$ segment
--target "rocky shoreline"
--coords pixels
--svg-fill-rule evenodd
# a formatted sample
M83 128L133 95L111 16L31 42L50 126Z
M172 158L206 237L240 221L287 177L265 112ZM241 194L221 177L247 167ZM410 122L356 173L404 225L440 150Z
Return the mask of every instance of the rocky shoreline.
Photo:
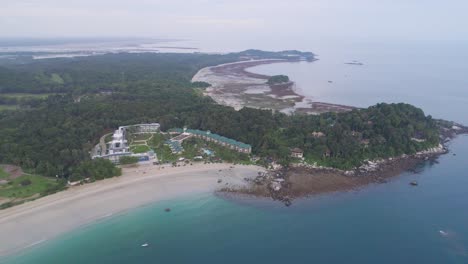
M406 171L414 171L421 163L429 161L435 162L439 156L447 153L448 149L445 145L458 135L463 134L468 134L468 128L458 123L441 120L437 120L439 128L441 145L415 154L364 162L360 167L346 171L330 168L313 166L305 163L293 164L286 168L282 168L261 173L253 179L243 179L249 183L247 187L237 188L227 187L220 190L221 193L249 195L259 197L268 197L282 202L287 206L291 205L294 199L314 195L333 192L353 190L371 184L378 184L387 182L389 178L397 176ZM298 59L252 59L243 61L219 65L202 69L193 77L192 81L211 83L211 87L207 88L204 94L211 97L219 104L230 106L238 110L244 107L271 109L287 113L318 114L328 112L343 112L350 111L357 108L349 106L319 102L315 102L296 92L294 81L290 82L270 85L266 83L271 76L249 72L248 68L266 64L290 62L298 62ZM411 185L418 185L414 181Z
M446 154L450 151L447 146L441 143L439 146L411 155L404 155L396 157L371 161L365 161L360 167L347 171L331 168L314 166L302 163L300 164L293 164L286 168L271 170L259 174L253 179L244 179L249 182L249 186L238 189L230 188L225 188L220 191L227 194L236 194L270 198L283 203L287 206L291 205L294 199L302 198L316 195L335 192L356 190L371 184L382 184L388 182L389 179L408 171L416 173L418 166L426 162L436 163L439 156ZM441 134L441 140L446 143L458 135L463 134L468 134L468 128L458 124ZM410 182L411 185L416 186L418 182Z
M250 183L250 186L238 189L232 188L225 188L219 191L230 194L237 194L248 195L258 197L266 197L283 203L287 206L291 205L294 199L335 192L355 190L370 184L379 184L386 183L388 179L399 175L406 171L414 171L417 166L427 161L435 162L442 153L431 154L408 156L384 160L376 162L368 161L362 166L354 170L346 171L330 168L309 166L301 164L295 164L287 168L283 168L262 173L253 179L244 179Z

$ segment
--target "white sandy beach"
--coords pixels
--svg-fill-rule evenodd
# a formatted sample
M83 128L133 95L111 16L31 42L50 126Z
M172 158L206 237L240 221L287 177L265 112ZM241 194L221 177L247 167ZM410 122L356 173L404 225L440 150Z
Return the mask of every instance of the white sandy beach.
M44 242L79 227L124 211L155 202L198 193L213 192L220 188L229 186L233 187L245 185L244 177L254 178L259 171L263 171L261 167L226 164L196 164L173 168L167 165L164 169L151 165L144 165L134 168L123 168L123 176L71 188L65 191L17 206L0 211L0 256L4 256ZM222 183L218 183L218 179L222 179Z

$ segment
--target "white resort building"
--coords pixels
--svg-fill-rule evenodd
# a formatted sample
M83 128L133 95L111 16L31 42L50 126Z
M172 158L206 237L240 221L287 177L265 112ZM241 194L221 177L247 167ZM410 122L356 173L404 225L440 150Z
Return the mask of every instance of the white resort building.
M96 155L92 156L92 158L105 158L115 163L119 163L121 157L125 156L129 156L138 157L140 161L146 161L157 158L153 151L149 151L146 153L132 153L128 144L127 133L154 133L159 132L160 127L160 123L150 123L148 124L140 124L125 126L120 127L113 133L111 142L105 143L105 146L99 144L94 148L99 151L95 151Z
M160 126L160 124L158 123L151 123L147 124L139 124L130 126L126 126L129 127L135 128L136 131L134 132L141 133L154 133L159 132Z
M127 143L126 135L126 131L125 127L119 127L119 129L115 131L113 135L112 140L109 144L108 153L105 154L112 154L125 153L129 152L128 141Z

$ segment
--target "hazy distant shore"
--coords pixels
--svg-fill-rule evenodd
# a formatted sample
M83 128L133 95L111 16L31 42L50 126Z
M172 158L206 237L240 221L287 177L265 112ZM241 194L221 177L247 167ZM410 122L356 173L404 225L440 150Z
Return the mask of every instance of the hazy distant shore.
M197 165L173 168L169 166L163 169L158 166L149 165L123 169L123 176L76 187L30 202L0 211L0 256L11 254L42 243L76 228L113 215L147 204L159 201L171 199L186 195L208 192L213 192L223 187L239 188L246 184L245 178L254 177L264 169L254 166L244 166L228 164L195 164Z

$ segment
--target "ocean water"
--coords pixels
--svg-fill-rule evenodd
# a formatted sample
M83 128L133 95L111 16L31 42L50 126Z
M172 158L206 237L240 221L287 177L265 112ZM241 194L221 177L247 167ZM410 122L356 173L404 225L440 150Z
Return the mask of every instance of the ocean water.
M437 163L424 163L414 172L409 172L393 179L389 183L369 186L356 191L323 195L297 201L289 209L280 204L266 200L219 197L209 193L157 203L89 225L0 261L7 264L31 263L38 264L63 263L294 263L468 263L468 140L468 136L460 136L450 144L451 153L440 157ZM433 116L468 123L468 79L465 75L467 67L463 60L468 54L467 49L451 45L401 46L397 45L373 46L340 43L336 45L315 46L311 44L300 48L317 52L320 60L313 63L276 64L257 67L253 71L269 74L288 74L302 91L316 100L364 107L379 102L407 102L417 105ZM363 66L345 65L352 60L363 62ZM419 181L419 186L411 187L408 182ZM166 207L173 208L170 213L163 212ZM147 242L149 247L140 247Z
M461 136L451 144L452 153L439 158L438 164L425 163L419 167L416 173L407 173L395 178L390 183L369 186L360 190L337 194L324 195L295 202L292 207L287 208L280 204L269 201L219 197L209 194L202 194L177 200L158 203L85 227L12 257L1 262L10 264L31 263L39 264L58 263L287 263L468 263L468 189L468 164L466 160L468 153L468 136ZM407 183L416 179L420 185L414 188ZM165 207L172 207L172 212L164 212ZM140 247L147 242L149 247Z
M411 44L391 43L341 42L337 44L330 44L326 46L310 47L311 51L317 54L319 60L311 63L304 62L298 63L286 63L257 66L248 70L258 73L270 75L281 74L286 74L296 83L296 87L301 93L318 101L365 107L381 102L395 103L402 102L414 104L435 117L461 122L468 124L468 117L466 113L468 109L468 65L465 60L468 56L468 46L460 43L415 43ZM353 61L357 61L365 64L361 66L344 64Z

